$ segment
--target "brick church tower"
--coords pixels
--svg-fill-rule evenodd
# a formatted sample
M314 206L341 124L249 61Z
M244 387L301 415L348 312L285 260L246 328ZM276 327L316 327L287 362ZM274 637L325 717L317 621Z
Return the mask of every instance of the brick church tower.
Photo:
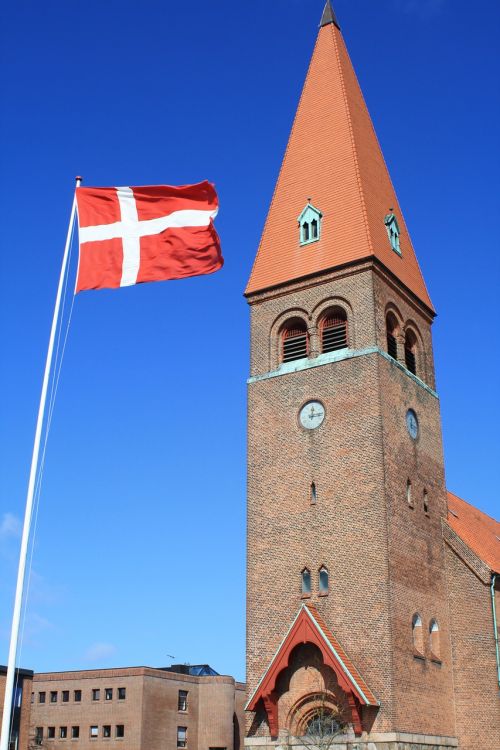
M251 310L251 375L248 388L248 486L247 745L258 750L288 743L308 746L306 740L294 740L345 727L337 742L353 748L434 750L456 747L448 607L441 525L447 511L439 404L435 386L431 331L434 312L399 204L336 18L328 0L246 294Z

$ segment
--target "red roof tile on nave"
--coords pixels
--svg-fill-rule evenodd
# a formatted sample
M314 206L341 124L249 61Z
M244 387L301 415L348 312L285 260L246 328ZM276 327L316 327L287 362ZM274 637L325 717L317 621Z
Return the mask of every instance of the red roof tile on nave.
M448 491L448 523L456 533L478 557L486 563L493 572L500 573L500 523L452 493Z

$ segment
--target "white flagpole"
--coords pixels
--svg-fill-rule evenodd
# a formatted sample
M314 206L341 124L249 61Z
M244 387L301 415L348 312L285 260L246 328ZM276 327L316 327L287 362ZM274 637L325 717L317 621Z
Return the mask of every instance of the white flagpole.
M24 522L21 544L10 643L0 742L0 750L9 750L10 729L15 670L25 575L26 564L32 517L35 486L39 457L41 437L44 420L49 378L51 370L55 338L59 316L61 300L70 247L72 230L76 212L76 192L73 201L61 269L55 304L44 373L36 427L27 494ZM82 177L76 177L76 187L80 186Z

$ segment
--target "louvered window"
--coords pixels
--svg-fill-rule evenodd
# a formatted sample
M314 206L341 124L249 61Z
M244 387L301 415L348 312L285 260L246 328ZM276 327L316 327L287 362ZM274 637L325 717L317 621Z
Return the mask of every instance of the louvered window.
M282 361L287 362L307 357L308 353L308 337L305 325L297 322L285 330L282 335Z
M405 361L407 369L412 373L416 375L416 359L414 351L409 347L405 345Z
M397 342L396 338L392 333L388 331L387 334L387 349L388 353L392 358L397 359Z
M388 313L386 320L387 342L387 352L393 359L397 360L397 340L396 336L398 331L398 326L397 321L392 313Z
M339 311L332 314L325 318L323 322L321 331L322 347L322 352L324 353L342 349L347 347L347 321L344 313Z

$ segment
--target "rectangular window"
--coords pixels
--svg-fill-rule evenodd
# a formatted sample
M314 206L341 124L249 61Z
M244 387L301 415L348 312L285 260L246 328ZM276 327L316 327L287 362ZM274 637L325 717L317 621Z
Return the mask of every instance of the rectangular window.
M31 703L34 703L35 698L35 694L33 691L31 694Z
M125 700L126 696L126 688L124 687L119 687L118 690L118 699L121 700Z
M37 745L41 745L43 740L43 736L44 732L43 731L43 727L36 727L35 732L35 744Z
M55 737L55 727L53 726L49 726L47 730L47 738L50 739L54 739Z
M99 731L98 726L94 725L90 727L90 737L93 738L97 738L99 734Z
M62 739L66 739L68 735L67 734L67 726L61 726L60 729L60 738Z
M62 692L62 702L69 702L69 690L65 690L63 691Z
M71 733L72 740L73 739L78 739L80 735L79 728L79 726L72 726Z
M111 725L104 725L102 729L103 729L103 737L108 738L112 737L111 736Z
M50 694L50 703L56 703L57 701L58 694L57 691L51 691Z
M116 727L115 734L116 738L123 738L125 734L124 729L124 725L116 725Z
M186 748L187 746L187 727L178 727L177 730L177 748Z
M78 690L74 690L74 701L77 702L81 702L82 696L82 691L77 689Z
M107 701L112 700L113 696L113 689L111 688L106 688L105 691L105 700Z
M44 704L46 701L46 695L45 691L41 691L43 692L39 692L38 696L39 698L39 703Z
M181 711L187 711L188 707L188 691L183 690L179 690L178 693L178 710Z
M100 700L100 689L92 689L92 699L93 701L97 701Z

